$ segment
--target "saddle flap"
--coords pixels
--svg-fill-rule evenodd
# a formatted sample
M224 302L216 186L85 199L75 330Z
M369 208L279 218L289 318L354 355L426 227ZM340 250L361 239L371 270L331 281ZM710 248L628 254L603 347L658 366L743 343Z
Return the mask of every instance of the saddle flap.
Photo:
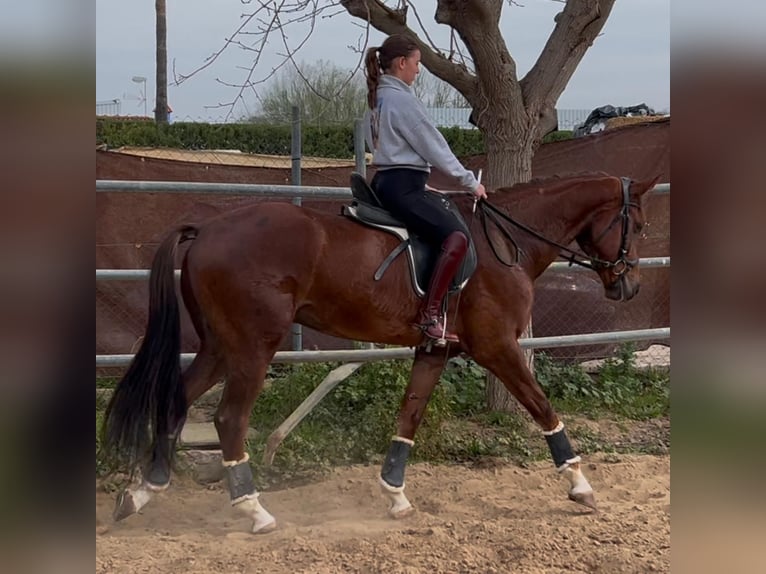
M404 223L399 220L390 213L381 207L377 207L373 205L359 202L355 207L356 209L356 216L363 221L380 225L405 228Z
M353 197L361 203L382 209L382 205L374 191L367 182L365 178L358 172L352 172L350 179L350 185Z

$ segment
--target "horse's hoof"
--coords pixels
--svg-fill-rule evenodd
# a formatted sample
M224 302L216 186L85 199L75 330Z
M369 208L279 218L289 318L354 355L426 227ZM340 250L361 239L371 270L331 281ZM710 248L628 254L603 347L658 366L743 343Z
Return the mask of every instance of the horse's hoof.
M277 526L275 520L259 525L258 523L254 523L252 533L257 534L265 534L271 532L275 530Z
M118 496L113 514L114 521L120 521L136 513L138 509L135 503L131 492L127 490L123 490Z
M114 521L120 521L140 511L150 500L155 492L154 487L144 482L135 490L127 489L123 490L118 496L113 514Z
M569 493L568 498L575 502L584 506L588 507L597 512L598 510L595 502L595 498L593 493L591 490L590 492L578 493Z
M395 519L403 518L411 513L414 509L412 505L404 494L404 485L397 487L392 486L385 482L383 478L379 477L379 483L382 491L389 500L388 516Z
M415 510L412 505L406 507L397 509L390 509L388 513L389 517L397 520L405 518L413 514Z

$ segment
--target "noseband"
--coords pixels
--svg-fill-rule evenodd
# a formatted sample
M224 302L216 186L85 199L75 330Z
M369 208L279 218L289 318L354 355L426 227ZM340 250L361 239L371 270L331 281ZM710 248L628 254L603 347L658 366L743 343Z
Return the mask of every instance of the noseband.
M622 230L620 248L618 254L618 258L613 262L604 261L597 258L591 258L591 263L590 268L595 269L611 268L613 273L618 276L623 275L629 271L638 264L638 259L628 259L627 255L628 251L628 244L627 246L630 218L630 207L639 207L638 205L629 201L629 190L631 182L630 178L622 177L623 203L621 210L607 227L593 242L594 244L601 240L614 226L620 219L622 222Z
M541 240L548 244L559 248L570 265L577 265L594 270L609 269L618 277L627 273L638 264L638 259L631 259L627 258L628 248L628 237L630 221L630 207L640 207L635 203L629 201L629 191L631 183L630 178L621 177L623 197L623 204L620 211L606 228L593 243L600 241L614 226L620 219L622 224L622 232L619 252L616 261L609 261L586 255L546 238L536 231L508 216L485 199L480 201L482 221L485 234L495 256L500 262L509 267L518 264L520 257L521 249L499 220L503 220ZM516 249L516 259L514 263L506 263L500 257L490 239L486 223L487 219L491 220L498 228L504 236L512 242Z

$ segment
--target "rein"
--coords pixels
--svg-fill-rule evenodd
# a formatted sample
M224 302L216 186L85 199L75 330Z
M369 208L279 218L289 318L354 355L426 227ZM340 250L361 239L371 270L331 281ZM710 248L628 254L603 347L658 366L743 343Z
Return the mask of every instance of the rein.
M513 267L519 263L522 251L502 222L506 222L550 245L556 247L562 252L559 256L567 260L570 266L577 265L594 270L611 269L615 275L623 275L629 271L638 264L638 260L631 260L627 258L628 248L627 244L630 218L629 209L638 205L629 201L629 190L631 179L622 177L623 204L621 210L607 227L594 242L599 242L615 224L618 220L622 218L622 230L621 241L618 257L615 261L609 261L587 255L547 238L537 231L518 221L509 216L485 199L479 201L483 230L494 255L500 263L508 267ZM516 255L514 263L508 263L502 260L490 238L487 223L488 219L493 222L500 232L514 245Z

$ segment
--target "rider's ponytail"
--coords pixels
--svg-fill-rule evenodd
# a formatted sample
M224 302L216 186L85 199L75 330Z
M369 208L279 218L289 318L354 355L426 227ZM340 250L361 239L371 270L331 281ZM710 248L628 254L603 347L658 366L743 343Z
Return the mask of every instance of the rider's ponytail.
M365 74L367 79L368 95L367 99L370 109L374 109L377 104L377 97L376 95L378 83L381 73L387 72L396 58L410 56L414 51L419 49L418 45L411 37L401 34L396 34L388 37L380 47L371 47L367 50L365 58Z

